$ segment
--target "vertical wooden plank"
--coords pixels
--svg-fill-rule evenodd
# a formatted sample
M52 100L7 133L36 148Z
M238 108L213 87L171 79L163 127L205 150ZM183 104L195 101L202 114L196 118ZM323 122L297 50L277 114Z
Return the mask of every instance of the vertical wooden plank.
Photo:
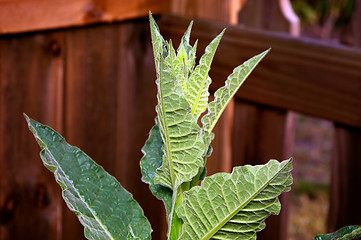
M335 143L332 164L331 186L329 215L328 222L328 231L334 231L346 225L361 225L361 208L359 203L361 202L361 194L358 190L361 179L360 170L361 172L361 164L360 160L361 156L361 129L359 128L350 127L336 124L335 127Z
M331 181L330 200L327 230L331 232L347 225L361 225L361 208L359 204L361 200L361 195L359 191L354 190L358 188L358 184L361 180L360 172L361 170L361 163L359 160L361 157L361 129L356 127L351 127L339 124L335 124L334 147L331 169ZM361 1L355 1L355 8L351 23L351 28L352 44L355 46L361 47L361 35L360 31L361 27Z
M100 26L69 30L66 33L66 74L65 83L66 87L65 106L66 111L65 120L65 137L69 143L77 146L83 150L107 171L111 174L115 174L116 130L116 93L117 77L118 71L116 67L118 44L117 29L115 25L104 25ZM77 220L75 215L64 207L63 227L62 231L65 236L70 236L74 239L84 239L83 228Z
M141 204L154 229L153 238L159 239L163 216L158 213L162 211L162 203L152 196L147 185L141 182L139 163L142 156L141 149L154 122L156 93L155 86L155 73L148 24L148 20L142 20L111 25L100 26L69 31L67 35L66 98L65 103L67 111L65 123L65 130L68 141L80 147L111 174L115 176L125 188L133 194L135 199ZM82 228L75 224L75 217L66 210L64 217L64 232L75 232L78 237L82 237Z
M63 41L63 33L39 33L16 35L1 36L0 41L0 180L0 239L4 240L23 239L61 239L61 198L60 189L54 180L53 174L48 171L42 164L39 155L40 150L28 129L22 114L24 112L34 119L53 126L58 131L63 131L60 117L62 113L63 55L61 48Z
M156 199L150 192L148 185L142 183L139 162L143 155L141 149L148 137L148 133L154 124L156 100L156 86L155 82L156 76L148 20L140 20L136 22L123 24L119 29L119 41L120 47L118 53L118 57L117 68L122 70L118 73L117 98L117 128L116 132L117 138L117 148L116 176L118 176L121 182L133 195L143 208L147 217L150 221L153 229L152 239L165 239L166 229L164 208L162 202Z
M290 157L285 150L286 141L288 140L286 136L287 132L286 112L280 110L253 105L236 100L234 118L234 126L232 144L232 152L233 166L249 164L254 165L267 163L271 159L283 160ZM282 206L284 207L279 216L271 216L266 221L267 226L263 231L258 234L258 239L287 239L287 211L285 205L288 196L282 196L281 198Z

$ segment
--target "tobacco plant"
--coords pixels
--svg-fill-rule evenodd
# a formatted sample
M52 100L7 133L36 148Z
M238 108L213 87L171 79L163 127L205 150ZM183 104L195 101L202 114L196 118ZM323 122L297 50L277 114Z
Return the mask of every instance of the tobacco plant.
M189 41L192 24L188 27L176 52L171 41L164 40L153 18L150 13L150 24L156 72L157 100L155 125L150 131L149 137L142 149L144 155L140 162L143 181L149 185L151 192L164 203L167 215L168 230L167 237L172 240L183 239L256 239L256 233L265 228L265 219L271 214L279 214L281 206L278 197L283 191L289 191L292 182L291 169L291 159L280 162L273 160L264 165L234 167L232 173L219 173L206 177L206 160L213 150L210 145L214 135L212 131L225 108L246 78L266 54L268 50L252 58L234 69L227 79L224 86L215 91L213 102L208 103L210 81L209 72L211 63L224 30L206 47L205 52L196 66L196 54L197 42L192 46ZM78 148L70 145L55 131L25 116L29 127L42 149L40 155L44 164L55 176L62 189L62 195L69 208L75 213L83 226L86 238L95 240L108 239L150 239L152 229L141 208L129 192L124 189L113 176L109 175L104 169Z

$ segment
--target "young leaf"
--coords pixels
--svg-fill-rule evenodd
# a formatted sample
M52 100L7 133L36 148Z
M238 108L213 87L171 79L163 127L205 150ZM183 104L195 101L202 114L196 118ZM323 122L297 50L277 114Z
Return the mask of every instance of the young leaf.
M160 61L160 70L156 82L158 89L158 105L155 107L158 114L158 123L164 144L163 149L164 153L162 166L157 170L157 174L155 178L155 183L164 185L174 190L182 183L191 181L194 176L197 175L199 167L203 166L203 157L205 149L205 145L201 129L190 110L190 106L184 96L182 88L176 80L169 62L169 56L164 61Z
M264 219L271 214L278 214L280 210L280 205L278 197L282 192L290 190L290 186L292 182L292 177L290 173L292 168L291 159L280 163L278 161L272 160L265 165L235 167L231 174L225 173L218 173L206 178L200 186L193 187L192 189L185 193L185 199L182 205L177 210L178 216L183 219L184 223L183 228L183 233L180 239L198 239L202 240L211 239L255 239L256 233L265 227Z
M141 208L128 192L119 184L115 178L108 174L105 170L79 149L66 143L63 137L50 128L39 123L25 116L29 127L42 149L40 155L45 166L54 173L56 179L63 191L63 197L69 208L77 215L79 220L85 229L84 232L87 239L99 240L100 239L108 240L135 239L151 239L151 229L150 224L145 217Z
M215 93L215 98L208 106L208 112L202 119L203 129L210 134L214 127L227 105L244 81L256 66L268 52L270 50L267 50L262 53L250 59L234 69L232 74L228 76L228 77L224 86L218 89Z
M315 240L350 240L357 239L361 238L361 226L346 226L333 233L325 234L321 235L317 235L314 239Z
M188 103L189 101L192 111L197 120L199 115L205 111L207 107L209 94L208 89L211 82L211 78L208 75L213 58L215 54L216 50L223 35L225 30L224 30L214 39L213 39L211 43L206 47L204 55L201 57L200 62L193 71L187 84L185 92Z
M141 169L142 175L142 181L149 184L150 189L154 196L163 201L165 205L166 209L167 215L171 212L172 199L172 195L173 193L170 189L158 184L155 184L154 181L156 174L156 169L160 167L162 163L163 156L162 145L163 147L163 142L160 134L158 125L156 125L150 130L150 135L143 148L142 147L142 151L144 155L140 162Z
M165 58L167 54L166 49L166 42L160 33L159 29L154 19L151 14L152 13L149 13L149 17L151 30L151 34L153 49L155 60L155 65L157 73L159 72L159 61L164 58Z
M186 55L186 58L190 58L188 57L192 54L190 54L192 50L192 46L189 43L190 39L190 35L193 24L193 21L191 21L186 31L181 39L181 41L179 47L178 46L177 52L181 54L182 55Z
M187 83L192 72L194 67L196 58L195 54L197 45L197 41L193 48L189 43L189 37L192 25L192 21L187 30L181 40L181 42L177 50L177 55L173 47L170 39L168 48L170 59L171 67L176 79L182 87L185 92Z

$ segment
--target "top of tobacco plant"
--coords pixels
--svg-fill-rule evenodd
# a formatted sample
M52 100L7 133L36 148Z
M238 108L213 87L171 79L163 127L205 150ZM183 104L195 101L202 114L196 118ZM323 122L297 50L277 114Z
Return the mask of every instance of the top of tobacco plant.
M189 40L192 22L182 38L177 52L171 42L163 39L154 20L150 14L151 32L157 77L156 81L158 105L156 107L157 115L155 124L143 149L144 156L140 163L144 182L148 183L153 194L164 202L166 209L169 229L167 235L170 240L213 239L256 239L256 233L265 227L264 219L271 214L278 214L280 210L278 195L289 190L292 182L291 171L291 159L281 162L273 160L264 165L235 167L231 173L218 173L206 178L205 163L211 151L210 143L213 137L212 130L226 106L249 74L266 54L268 50L252 58L234 69L227 79L224 86L216 91L214 101L208 103L210 79L209 74L210 66L216 50L224 31L219 34L206 48L197 66L195 53L197 42L191 47ZM86 238L96 240L102 239L119 240L141 239L146 240L150 239L152 230L140 206L124 188L110 175L81 150L68 144L60 135L50 128L34 121L26 116L29 127L42 149L41 156L43 163L55 176L63 191L63 197L69 208L74 211L83 225ZM199 187L199 180L203 180ZM200 127L198 119L202 122Z
M204 180L201 186L197 187L198 181L204 179L206 158L209 154L210 144L213 137L212 130L229 102L249 74L267 53L268 50L256 56L234 69L233 73L227 78L225 85L216 91L214 100L208 104L209 89L212 80L209 76L210 66L219 43L224 33L224 29L206 48L205 52L196 66L196 54L197 40L193 46L189 44L192 21L181 40L179 47L175 50L171 41L164 40L152 16L150 15L151 32L157 78L156 82L158 91L157 96L158 102L156 124L151 131L150 137L142 150L145 155L141 161L143 180L149 184L153 194L164 201L167 211L167 218L169 226L168 239L208 239L218 234L230 237L235 234L239 237L240 233L236 222L232 223L236 228L231 227L233 233L222 233L230 220L240 214L245 206L240 199L246 198L248 203L256 203L255 195L267 189L272 181L280 177L285 178L285 186L280 185L270 197L269 208L260 212L254 211L258 218L245 220L250 225L255 219L258 226L243 232L248 238L264 227L263 219L272 213L278 213L280 206L276 197L282 192L288 190L292 179L289 174L290 168L290 160L281 164L274 161L265 166L266 172L260 170L264 166L259 166L256 171L268 173L264 175L252 174L253 182L241 191L241 196L237 190L237 182L231 182L234 175L239 180L249 176L243 168L235 168L232 174L217 174ZM219 208L212 210L213 206L225 205L226 209ZM198 124L198 119L203 113L202 126ZM264 185L254 186L255 182L263 181ZM217 195L223 198L213 201ZM254 171L249 166L248 173ZM273 173L269 172L269 168L274 169Z

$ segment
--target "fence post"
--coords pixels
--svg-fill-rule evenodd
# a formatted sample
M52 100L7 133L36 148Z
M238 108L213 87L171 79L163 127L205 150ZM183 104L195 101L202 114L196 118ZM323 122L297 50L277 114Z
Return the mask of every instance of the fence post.
M328 231L335 231L340 228L347 225L361 225L361 208L360 204L361 200L361 193L357 190L361 181L361 128L347 126L339 124L335 124L334 152L333 152L331 181L330 200L328 223ZM355 8L351 23L352 30L351 35L353 39L352 43L357 47L361 47L361 1L355 1Z
M361 200L361 193L358 189L361 181L361 173L360 175L361 167L361 128L351 127L335 124L335 136L334 149L332 163L331 191L330 194L330 204L328 222L328 231L334 231L346 225L361 225L361 208L360 204Z

